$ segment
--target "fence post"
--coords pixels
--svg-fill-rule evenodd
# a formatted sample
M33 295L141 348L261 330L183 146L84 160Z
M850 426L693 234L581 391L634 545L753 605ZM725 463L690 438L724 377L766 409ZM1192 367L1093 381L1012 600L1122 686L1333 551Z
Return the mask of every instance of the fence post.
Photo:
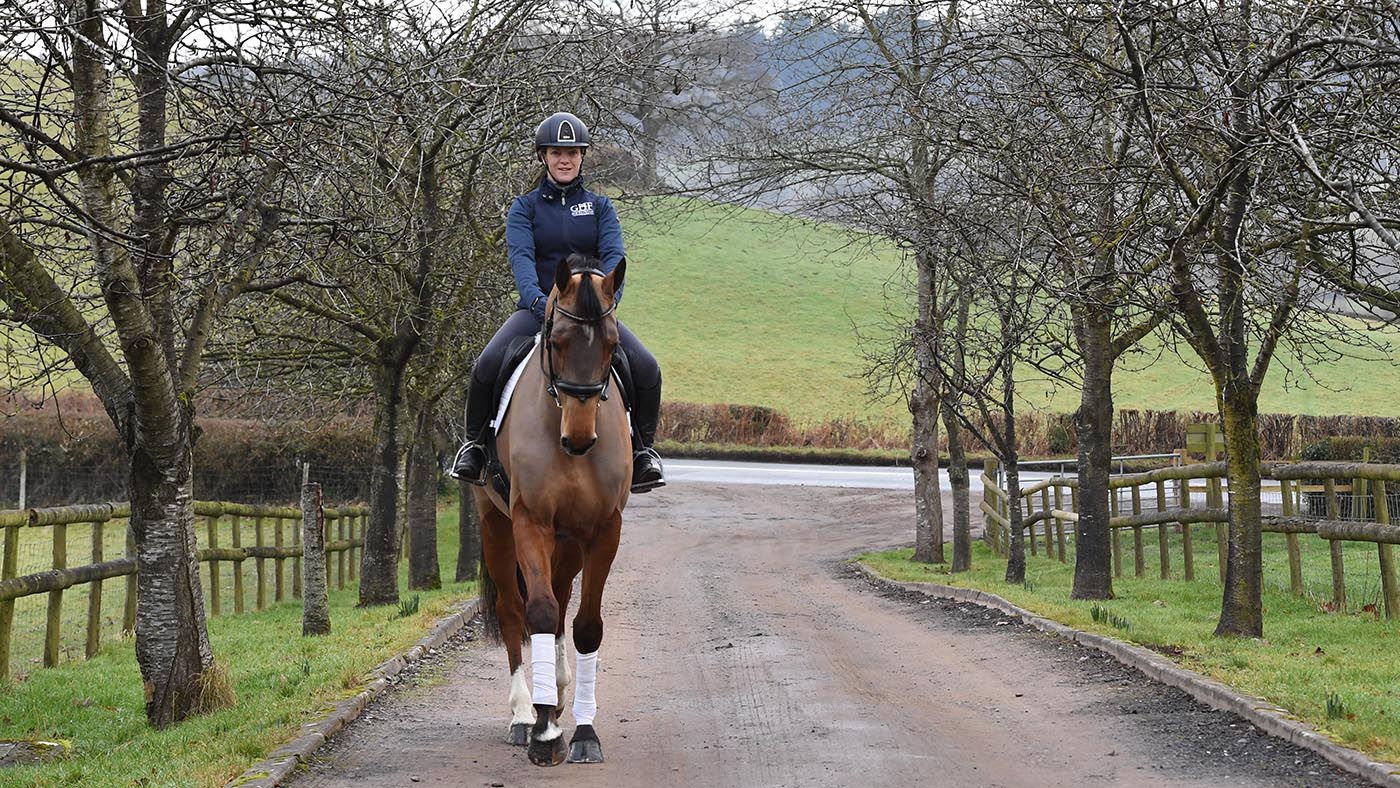
M1054 519L1056 536L1057 558L1059 562L1066 563L1066 539L1065 534L1064 521L1057 517ZM1054 488L1054 508L1059 511L1063 511L1063 506L1064 488L1057 484Z
M1133 527L1134 545L1134 565L1135 577L1142 578L1145 574L1145 559L1144 528L1139 525ZM1133 514L1139 516L1142 512L1141 487L1135 483L1131 489L1131 502Z
M14 599L0 601L0 685L8 681L10 664L14 603ZM0 558L0 579L9 579L17 576L18 541L19 537L18 526L4 528L4 537L3 558Z
M1056 521L1050 514L1052 510L1050 499L1050 487L1045 487L1041 492L1042 509L1046 514L1046 518L1044 522L1045 530L1045 553L1047 558L1053 558L1053 526Z
M1400 617L1400 588L1397 588L1397 576L1392 544L1380 543L1378 547L1382 586L1386 617L1393 620ZM1386 491L1386 484L1384 480L1375 480L1373 487L1373 502L1377 523L1390 524L1390 516Z
M1228 560L1228 528L1226 523L1215 523L1218 571L1220 582L1225 583ZM1205 435L1205 449L1207 462L1216 462L1222 450L1218 443L1219 431L1212 421ZM1218 477L1211 476L1207 481L1207 506L1214 508L1224 508L1222 480Z
M256 584L256 610L263 610L266 604L265 559L260 554L255 560ZM265 537L263 519L263 515L256 515L254 522L255 545L259 548L265 547Z
M244 589L243 574L244 558L239 558L234 563L233 589L234 597L234 614L240 614L244 612ZM241 517L237 514L231 514L231 544L232 548L241 550Z
M1110 529L1112 536L1111 545L1114 579L1122 577L1122 556L1121 529L1113 526L1111 520L1119 516L1120 512L1120 496L1121 488L1114 488L1110 482Z
M348 546L343 546L338 548L336 552L337 580L337 588L341 590L345 589L346 567ZM350 515L342 514L335 519L336 527L337 541L343 544L346 540L346 520Z
M320 483L305 483L301 495L303 547L303 635L324 635L332 631L328 607L327 574L328 569L325 548L325 514L322 505L322 492Z
M209 603L212 616L218 616L221 612L221 592L220 563L215 559L210 559L210 588ZM218 547L217 528L217 515L211 515L206 518L208 544L211 549Z
M59 644L61 629L61 610L63 590L49 592L43 660L44 667L53 667L58 664ZM53 555L52 568L56 570L67 568L66 543L67 526L63 524L52 525Z
M1294 598L1303 596L1303 582L1301 562L1301 550L1297 533L1288 532L1285 536L1289 563L1290 585L1290 593ZM1290 479L1281 479L1280 484L1283 516L1288 517L1294 515L1294 507Z
M1170 569L1169 543L1168 539L1170 527L1168 523L1159 523L1158 528L1159 568L1159 579L1169 579L1171 574ZM1164 512L1168 509L1166 486L1165 480L1158 480L1155 485L1156 491L1156 504L1158 512Z
M359 539L364 539L364 513L356 515L350 515L350 542ZM350 582L355 582L360 570L360 551L351 545L350 550ZM356 536L356 532L360 533L360 536Z
M1331 560L1333 591L1333 602L1337 612L1344 612L1347 604L1342 544L1340 540L1329 540L1329 549ZM1324 489L1325 493L1328 519L1335 521L1340 519L1340 509L1334 478L1324 478Z
M1183 522L1181 526L1183 553L1183 574L1186 581L1193 581L1195 577L1194 570L1194 557L1191 524ZM1179 500L1179 509L1191 509L1191 481L1189 477L1181 481L1178 488Z
M89 585L89 598L87 628L86 657L90 659L95 656L100 647L101 624L102 580L94 580ZM104 539L105 521L92 522L92 544L91 548L92 562L96 564L103 562L104 552Z
M1351 498L1352 502L1351 513L1352 519L1363 520L1371 519L1371 488L1367 479L1357 478L1352 481L1352 491ZM1362 463L1369 463L1371 459L1371 450L1370 446L1364 446L1362 453Z
M124 602L123 621L123 634L128 635L134 633L135 629L137 601L137 576L135 572L126 576L126 593ZM128 517L126 532L126 556L134 559L137 553L134 534Z
M284 587L285 560L280 553L281 549L284 545L284 517L274 517L274 545L280 552L274 560L274 602L281 602L285 599Z
M301 598L304 592L303 575L303 565L304 551L302 529L292 528L292 545L295 549L293 559L292 588L292 597Z
M21 448L19 454L19 478L18 501L18 509L22 510L27 508L27 449Z

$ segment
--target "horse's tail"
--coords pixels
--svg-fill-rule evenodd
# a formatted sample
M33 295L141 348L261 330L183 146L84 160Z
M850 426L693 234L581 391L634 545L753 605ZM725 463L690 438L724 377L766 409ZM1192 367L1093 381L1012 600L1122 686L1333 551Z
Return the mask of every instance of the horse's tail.
M486 565L483 546L478 575L480 603L479 610L483 623L482 636L491 643L500 643L502 639L501 629L496 606L499 590Z

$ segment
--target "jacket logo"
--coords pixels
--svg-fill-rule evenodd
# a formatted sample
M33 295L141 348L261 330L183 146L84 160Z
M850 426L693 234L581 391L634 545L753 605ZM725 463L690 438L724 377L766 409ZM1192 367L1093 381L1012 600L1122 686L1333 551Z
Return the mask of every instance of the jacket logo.
M574 204L570 206L571 215L575 217L588 216L595 215L592 201Z

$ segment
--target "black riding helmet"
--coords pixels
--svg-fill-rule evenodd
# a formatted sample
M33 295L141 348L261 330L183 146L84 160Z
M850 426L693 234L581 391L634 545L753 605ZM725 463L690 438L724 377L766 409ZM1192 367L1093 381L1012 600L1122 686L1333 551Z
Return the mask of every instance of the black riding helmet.
M590 134L586 125L576 116L567 112L557 112L545 119L536 129L535 142L537 153L541 153L545 147L574 147L583 148L585 152L590 143Z

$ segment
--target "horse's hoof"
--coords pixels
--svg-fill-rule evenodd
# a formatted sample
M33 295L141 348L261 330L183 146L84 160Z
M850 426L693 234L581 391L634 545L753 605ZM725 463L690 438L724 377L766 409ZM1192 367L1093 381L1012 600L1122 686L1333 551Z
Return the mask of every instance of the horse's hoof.
M527 723L514 723L510 727L506 741L509 745L516 746L527 746L530 741L531 724Z
M552 767L564 762L566 754L563 737L559 736L549 741L543 741L532 738L529 744L528 755L531 762L538 766Z
M571 741L568 758L568 763L602 763L604 760L600 741L591 725L579 725Z

